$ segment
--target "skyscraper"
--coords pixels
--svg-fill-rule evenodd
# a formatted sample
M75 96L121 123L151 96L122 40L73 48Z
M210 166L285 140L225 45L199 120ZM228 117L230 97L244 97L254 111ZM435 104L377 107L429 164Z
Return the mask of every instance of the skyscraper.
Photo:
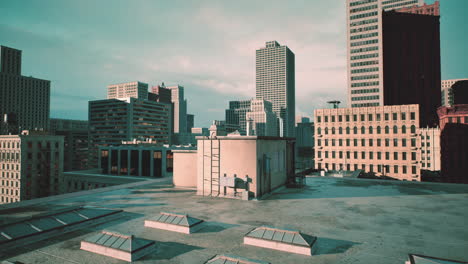
M187 133L187 102L184 98L184 87L179 85L167 87L166 88L171 90L171 99L173 106L173 133Z
M353 107L413 104L419 104L421 113L421 125L436 125L436 109L441 103L434 100L440 98L440 83L440 48L439 25L439 4L437 0L433 5L423 4L423 0L394 0L390 1L380 0L347 0L348 72L348 103Z
M250 111L246 113L246 121L248 125L247 130L247 135L264 136L278 136L278 124L276 115L272 111L272 103L268 101L259 99L253 99L251 102L251 106Z
M16 134L22 130L47 130L49 126L50 98L50 81L21 75L21 50L0 46L0 114L1 118L0 127L0 134L6 134L14 130ZM5 129L3 122L6 114L10 120L10 124L14 123L15 129Z
M256 50L256 98L266 100L272 102L274 112L278 118L281 118L283 126L278 129L283 132L282 136L293 137L295 132L295 54L286 46L281 46L277 41L267 41L265 47Z

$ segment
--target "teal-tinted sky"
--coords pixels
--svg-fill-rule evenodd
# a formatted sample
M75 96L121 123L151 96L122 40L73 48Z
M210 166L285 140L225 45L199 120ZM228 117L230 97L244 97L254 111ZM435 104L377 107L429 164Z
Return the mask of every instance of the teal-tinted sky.
M315 108L322 108L329 99L346 100L346 64L345 7L344 0L258 1L243 0L165 1L84 0L76 1L50 0L1 0L0 5L0 44L23 50L23 75L52 80L51 107L51 117L87 119L87 101L105 98L107 84L138 80L154 85L163 81L167 84L183 84L188 102L188 111L196 115L196 126L207 126L214 119L224 119L224 112L229 100L243 99L255 97L255 50L263 46L266 41L273 40L290 47L296 55L296 97L297 113L311 114ZM468 0L441 0L441 33L442 79L468 78Z

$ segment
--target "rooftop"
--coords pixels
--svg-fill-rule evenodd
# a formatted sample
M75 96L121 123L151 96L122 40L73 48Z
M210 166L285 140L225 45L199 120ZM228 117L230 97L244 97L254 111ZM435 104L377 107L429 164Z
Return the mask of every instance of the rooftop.
M103 230L132 234L139 238L156 241L158 249L138 260L139 263L204 263L218 255L234 255L239 257L273 263L405 263L409 253L463 261L468 261L468 230L465 223L468 218L468 185L426 183L316 177L307 177L304 189L280 189L263 200L247 201L196 196L196 190L172 188L170 179L137 183L120 187L116 186L88 191L84 194L77 193L18 203L16 207L12 206L0 207L0 219L10 222L21 219L25 215L40 214L55 208L63 208L77 206L91 206L124 210L119 217L105 223L95 225L5 252L0 249L0 259L30 263L125 263L122 261L80 250L80 242ZM317 236L317 252L313 257L243 245L243 237L252 230L262 226L271 226L294 230ZM205 226L191 235L144 227L144 220L157 216L162 212L182 212L205 221Z

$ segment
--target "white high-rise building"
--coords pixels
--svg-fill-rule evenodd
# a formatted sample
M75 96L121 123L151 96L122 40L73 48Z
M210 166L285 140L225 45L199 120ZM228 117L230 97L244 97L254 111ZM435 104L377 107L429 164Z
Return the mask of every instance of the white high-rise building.
M272 103L268 101L259 99L252 99L251 102L251 107L250 112L246 112L246 119L249 126L249 135L262 136L278 136L278 119L275 113L272 112Z
M173 106L173 133L187 133L187 102L184 98L184 87L179 85L174 86L170 86L166 87L166 88L171 90L171 99Z
M256 98L266 100L272 102L272 108L274 113L283 120L282 125L278 130L284 132L284 136L289 137L294 137L295 129L295 54L286 46L281 46L277 41L267 41L265 47L256 50Z
M423 5L423 0L346 0L347 16L347 33L348 97L348 103L350 107L384 106L383 85L384 81L383 76L384 71L383 66L383 43L382 20L382 12L385 11L418 5L419 6Z

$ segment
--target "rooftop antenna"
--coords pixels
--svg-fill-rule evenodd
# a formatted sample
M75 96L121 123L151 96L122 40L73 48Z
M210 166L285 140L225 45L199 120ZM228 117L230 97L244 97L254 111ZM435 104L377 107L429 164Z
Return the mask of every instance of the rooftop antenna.
M342 102L335 100L331 101L326 102L331 105L332 105L333 110L334 109L336 109L340 106L338 105Z

